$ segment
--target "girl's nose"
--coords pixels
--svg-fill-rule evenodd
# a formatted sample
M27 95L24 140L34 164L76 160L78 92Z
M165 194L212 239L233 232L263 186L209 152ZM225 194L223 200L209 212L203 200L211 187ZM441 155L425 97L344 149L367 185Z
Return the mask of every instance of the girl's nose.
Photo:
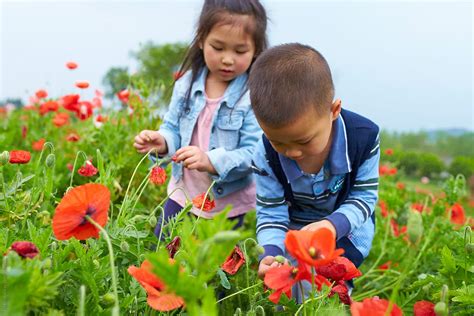
M231 57L227 56L225 56L224 58L223 56L222 62L223 64L228 65L232 65L233 63L233 59Z

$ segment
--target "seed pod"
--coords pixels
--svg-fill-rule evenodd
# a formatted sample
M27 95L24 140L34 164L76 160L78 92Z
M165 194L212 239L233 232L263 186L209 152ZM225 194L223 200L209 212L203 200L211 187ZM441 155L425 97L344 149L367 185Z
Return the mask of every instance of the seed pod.
M468 243L465 245L465 249L468 254L470 254L474 253L474 243Z
M42 265L44 269L48 269L52 267L52 262L51 258L46 258L45 260L44 258Z
M155 216L151 216L148 220L148 223L152 228L156 227L157 223L157 218Z
M46 166L49 168L53 168L55 164L55 155L53 154L49 154L46 159L45 162Z
M216 243L222 243L232 241L237 241L240 236L240 232L236 231L221 231L214 235L214 238L213 238Z
M448 311L447 308L446 303L442 302L439 302L435 305L434 310L437 316L446 316L448 315Z
M120 247L123 252L129 252L129 245L125 240L121 242Z
M102 307L110 307L114 305L115 303L115 298L114 294L110 293L105 293L107 294L103 295L100 303Z
M8 151L3 151L0 155L0 166L6 165L9 161L10 155Z
M255 248L258 254L264 254L265 252L265 250L263 246L259 245L257 245L256 248Z
M52 251L54 252L57 248L57 243L58 242L55 241L51 242L50 247L51 247L51 251Z
M411 243L416 244L420 239L423 234L423 223L422 216L419 212L413 211L415 212L410 212L408 219L407 227L407 231L409 239Z
M275 261L276 261L283 264L284 262L285 264L286 258L280 255L279 255L275 257Z

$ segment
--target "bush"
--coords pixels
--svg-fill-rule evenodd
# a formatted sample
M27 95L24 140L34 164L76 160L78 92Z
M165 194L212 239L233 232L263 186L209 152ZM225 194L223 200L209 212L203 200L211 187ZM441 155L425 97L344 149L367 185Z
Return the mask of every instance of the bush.
M474 158L471 157L459 156L455 158L454 158L450 165L449 170L450 173L454 175L460 174L464 175L466 179L470 178L474 173Z

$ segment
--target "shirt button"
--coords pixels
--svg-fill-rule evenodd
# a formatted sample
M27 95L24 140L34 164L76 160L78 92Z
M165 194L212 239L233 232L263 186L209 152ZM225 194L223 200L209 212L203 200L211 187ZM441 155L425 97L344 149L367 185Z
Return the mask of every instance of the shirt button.
M188 108L185 109L185 114L189 114L190 113L190 109Z
M319 186L315 186L314 189L314 193L317 195L321 194L323 191L321 187Z
M223 189L220 187L219 186L216 190L216 191L218 194L222 194L223 193Z

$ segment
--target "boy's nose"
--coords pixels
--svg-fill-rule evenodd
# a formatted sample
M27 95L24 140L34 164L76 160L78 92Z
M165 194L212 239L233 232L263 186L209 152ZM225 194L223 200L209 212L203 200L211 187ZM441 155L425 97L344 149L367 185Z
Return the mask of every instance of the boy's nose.
M285 156L287 156L289 158L294 160L300 158L302 156L302 152L299 150L293 149L289 149L285 151Z

